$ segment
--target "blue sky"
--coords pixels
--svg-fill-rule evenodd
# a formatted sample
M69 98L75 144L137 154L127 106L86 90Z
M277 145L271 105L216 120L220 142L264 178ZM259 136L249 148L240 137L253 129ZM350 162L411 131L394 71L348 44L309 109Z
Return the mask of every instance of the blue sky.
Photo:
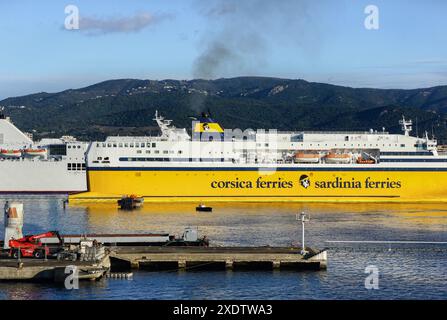
M43 91L52 92L89 85L103 80L120 78L167 79L217 78L250 75L284 77L359 87L396 88L415 88L447 84L447 18L447 1L439 0L367 0L207 0L44 0L40 1L24 0L7 1L0 0L0 98ZM80 9L80 30L64 30L64 22L67 15L64 11L67 5L75 5ZM379 30L368 30L364 27L365 7L372 4L379 8Z

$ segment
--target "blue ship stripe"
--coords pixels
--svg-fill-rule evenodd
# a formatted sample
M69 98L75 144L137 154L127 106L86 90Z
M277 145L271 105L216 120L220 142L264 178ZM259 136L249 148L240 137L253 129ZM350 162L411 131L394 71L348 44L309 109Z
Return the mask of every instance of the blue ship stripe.
M171 195L167 196L159 195L144 195L140 197L149 198L400 198L400 195L227 195L189 195L181 196ZM96 196L92 197L86 196L88 197L78 197L75 199L119 199L122 198L118 196L114 197L106 197Z
M380 162L389 162L387 163L394 162L429 162L436 163L436 162L440 163L447 162L447 159L415 159L401 158L398 158L394 159L381 159Z
M304 167L282 168L283 167L271 168L245 167L88 167L88 171L267 171L280 171L284 172L318 171L322 172L329 171L327 172L336 171L356 171L360 172L369 171L377 172L386 171L400 171L423 172L432 172L447 171L447 166L445 167L423 168L380 168L364 167L354 168L350 167L344 168L332 168L328 167L324 168L318 167Z

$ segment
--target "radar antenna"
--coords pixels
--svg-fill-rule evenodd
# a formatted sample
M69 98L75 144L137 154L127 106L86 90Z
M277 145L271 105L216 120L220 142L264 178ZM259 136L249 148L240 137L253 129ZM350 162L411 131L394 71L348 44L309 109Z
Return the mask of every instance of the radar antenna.
M161 137L164 138L168 138L172 132L173 132L176 130L175 126L171 125L172 121L173 120L168 120L163 117L164 116L159 115L158 110L156 110L155 114L155 118L152 120L156 121L160 129L162 134Z
M412 121L410 120L406 121L404 116L402 116L402 120L399 121L399 123L402 127L402 131L404 131L405 136L409 136L411 131L412 131Z

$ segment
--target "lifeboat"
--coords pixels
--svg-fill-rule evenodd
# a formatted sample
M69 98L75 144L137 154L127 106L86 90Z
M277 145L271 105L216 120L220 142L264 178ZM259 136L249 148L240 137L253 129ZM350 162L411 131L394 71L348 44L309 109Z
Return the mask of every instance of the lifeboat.
M356 161L357 164L375 164L375 161L372 159L365 159L361 157L359 157Z
M4 149L0 150L0 156L6 158L20 158L22 154L20 150L7 150Z
M346 164L351 162L352 158L353 157L349 154L343 153L330 153L326 155L325 159L326 163L344 163Z
M319 163L320 159L320 155L319 154L311 153L307 153L299 152L294 155L294 161L297 163Z
M24 151L25 155L30 156L45 156L47 152L47 150L45 149L25 149Z

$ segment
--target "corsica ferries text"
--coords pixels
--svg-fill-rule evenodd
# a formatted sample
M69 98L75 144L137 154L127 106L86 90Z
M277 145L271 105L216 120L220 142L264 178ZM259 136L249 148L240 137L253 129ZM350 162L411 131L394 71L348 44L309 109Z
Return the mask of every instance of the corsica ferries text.
M271 180L264 180L263 177L258 177L255 181L247 180L241 180L237 178L233 180L225 181L211 181L211 187L217 189L215 188L222 189L252 189L254 188L259 189L282 188L286 189L294 187L293 181L288 181L281 178L273 181Z
M376 180L370 177L368 177L361 181L354 178L346 179L339 177L329 180L316 180L312 182L310 177L306 175L302 175L297 181L285 180L281 178L274 180L269 179L269 180L259 177L255 180L243 180L236 178L233 180L228 180L212 181L210 186L214 189L288 189L292 188L297 184L306 189L312 186L316 189L358 189L362 188L369 189L398 189L402 187L401 181L396 181L389 178L385 180Z

